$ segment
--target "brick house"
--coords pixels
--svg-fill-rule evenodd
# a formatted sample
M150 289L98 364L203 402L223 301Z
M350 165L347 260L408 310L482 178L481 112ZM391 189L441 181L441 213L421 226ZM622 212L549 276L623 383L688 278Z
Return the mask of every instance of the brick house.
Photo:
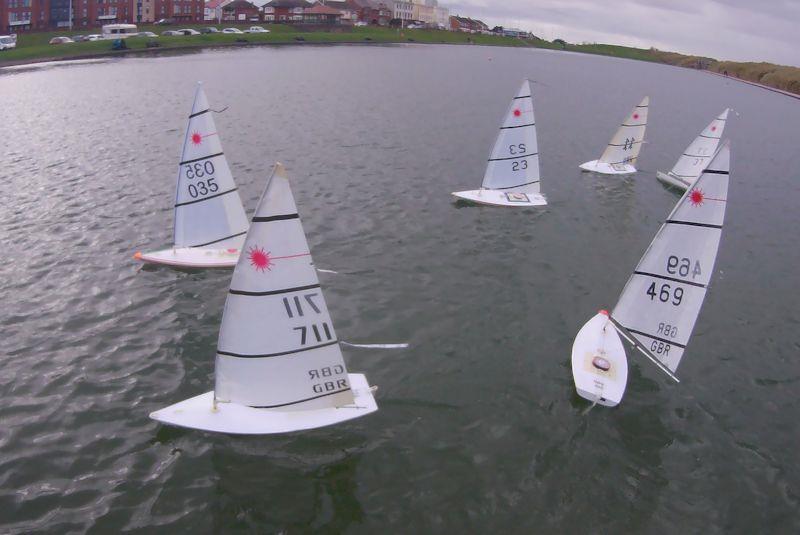
M321 0L318 2L324 5L335 9L341 12L340 22L343 24L353 24L359 20L359 12L360 8L353 0Z
M389 23L393 16L393 2L389 0L384 1L380 0L352 0L354 4L358 7L358 20L369 24L385 26L389 25Z
M311 3L304 0L273 0L263 6L263 18L265 22L288 23L300 23L303 19L303 13L305 9L312 7Z
M260 11L258 7L246 0L235 0L222 7L222 20L225 21L235 22L258 21L260 20Z
M305 8L303 14L303 23L306 24L329 25L337 25L341 23L342 13L338 10L322 4L318 2L309 8Z

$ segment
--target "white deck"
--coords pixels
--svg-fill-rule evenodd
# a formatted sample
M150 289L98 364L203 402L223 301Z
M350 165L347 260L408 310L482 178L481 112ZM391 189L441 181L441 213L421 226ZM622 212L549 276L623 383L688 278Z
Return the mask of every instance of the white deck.
M690 183L675 176L670 173L665 173L658 171L656 175L658 180L668 185L683 191L687 190L691 185Z
M584 163L579 166L582 170L595 173L615 175L619 175L632 174L637 172L636 168L630 164L612 164L601 162L598 160L588 162Z
M459 199L479 204L494 206L515 207L520 207L543 206L547 205L546 199L543 195L534 193L525 193L500 190L480 189L468 191L454 192L451 194Z
M146 253L137 252L134 256L135 259L149 264L188 268L234 268L240 255L240 249L181 248L172 248L154 252Z
M213 402L214 392L209 392L175 404L150 414L151 418L165 424L213 432L232 434L274 434L313 429L343 422L377 411L377 406L368 382L363 374L347 374L355 399L354 405L349 406L311 410L291 410L253 408L232 403L217 403L215 408Z
M626 354L621 340L616 330L609 320L607 313L603 311L597 314L584 325L578 333L574 342L572 352L572 369L575 386L579 395L583 398L601 405L612 407L618 405L622 398L626 387L628 370ZM607 371L597 368L593 362L596 357L603 359L611 365Z

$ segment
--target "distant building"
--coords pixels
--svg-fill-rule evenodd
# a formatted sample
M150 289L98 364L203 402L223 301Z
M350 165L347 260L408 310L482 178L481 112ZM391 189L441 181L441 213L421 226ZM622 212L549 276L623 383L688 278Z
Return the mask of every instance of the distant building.
M246 0L234 0L222 7L222 21L237 22L255 22L260 21L260 11L258 7L252 3Z
M409 0L393 0L392 5L392 19L402 21L402 24L408 24L409 22L414 20L413 15L414 4Z
M204 12L204 17L203 17L205 21L217 21L222 19L222 8L226 5L232 2L234 0L210 0L205 3Z
M301 23L303 20L303 13L305 9L312 7L313 4L304 0L272 0L262 7L264 21L268 22L283 23Z
M385 26L388 25L393 16L393 0L352 0L355 5L358 6L358 21L369 24Z
M319 3L337 10L341 13L340 23L345 24L353 24L359 20L359 7L357 3L351 0L320 0Z
M339 10L322 4L318 2L311 7L304 10L303 15L303 23L307 24L324 25L337 25L341 23L342 14Z

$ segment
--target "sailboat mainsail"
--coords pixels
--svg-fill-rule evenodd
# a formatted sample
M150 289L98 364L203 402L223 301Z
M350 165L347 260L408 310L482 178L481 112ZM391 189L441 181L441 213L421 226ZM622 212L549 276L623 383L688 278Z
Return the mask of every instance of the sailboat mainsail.
M137 253L135 258L146 262L184 267L233 267L236 262L248 228L248 221L235 183L223 151L221 141L202 85L198 84L187 126L178 172L174 209L174 246L170 249L148 253Z
M616 334L609 326L611 325L640 351L673 378L682 358L700 312L713 272L721 236L727 201L730 164L730 147L725 142L695 183L678 202L656 235L626 284L618 301L611 314L601 313L588 322L576 337L572 355L573 375L578 393L584 398L609 406L618 404L623 394L627 375L624 353L612 349L617 345ZM607 357L604 353L609 346L612 350Z
M256 210L233 276L222 319L216 358L214 391L194 397L151 414L152 418L167 424L219 432L242 434L278 433L314 428L346 421L378 410L364 375L348 373L315 269L293 196L283 166L277 163Z
M524 80L515 96L512 100L502 122L486 168L481 190L475 190L452 193L458 198L482 204L502 206L531 206L546 205L546 200L540 192L540 172L537 137L530 80Z
M642 101L630 112L617 130L601 156L598 160L584 163L580 167L587 171L609 174L627 174L636 172L635 166L643 144L647 124L649 105L649 97L644 97Z
M722 113L713 120L692 142L685 150L669 173L656 172L658 179L668 184L684 190L691 186L701 173L712 157L716 152L726 124L729 109L725 109Z

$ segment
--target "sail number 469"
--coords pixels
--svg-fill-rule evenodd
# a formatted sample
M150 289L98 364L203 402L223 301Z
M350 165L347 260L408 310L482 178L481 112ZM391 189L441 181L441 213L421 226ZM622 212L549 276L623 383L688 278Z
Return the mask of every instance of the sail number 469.
M658 300L665 303L670 302L676 306L680 305L683 297L684 291L681 287L672 288L670 284L666 283L662 284L659 289L656 282L652 282L646 292L650 297L652 301L658 298Z
M693 279L702 274L699 260L694 261L694 265L692 265L692 261L688 258L680 258L673 255L668 257L667 262L667 272L674 275L677 274L683 277L687 277L690 273Z

